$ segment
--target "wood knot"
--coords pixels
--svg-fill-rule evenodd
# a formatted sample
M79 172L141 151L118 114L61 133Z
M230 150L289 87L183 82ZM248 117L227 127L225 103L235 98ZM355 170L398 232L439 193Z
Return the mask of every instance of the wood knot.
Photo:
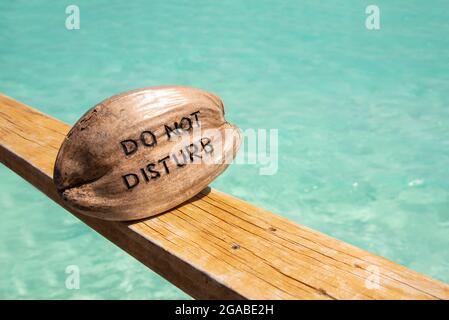
M322 288L318 288L318 292L323 295L328 295L326 290Z
M236 244L234 244L230 247L234 250L236 250L240 249L240 245Z

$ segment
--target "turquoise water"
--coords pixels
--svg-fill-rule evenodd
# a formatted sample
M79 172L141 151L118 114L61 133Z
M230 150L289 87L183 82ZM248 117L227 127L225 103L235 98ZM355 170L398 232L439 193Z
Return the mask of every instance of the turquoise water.
M375 1L381 12L381 30L370 31L365 28L365 7L373 1L242 1L1 1L0 6L0 91L72 124L92 105L113 94L139 87L164 84L184 84L213 91L224 99L228 119L243 128L279 128L279 171L273 176L259 176L259 166L235 165L213 183L214 187L279 213L295 221L381 255L443 281L449 282L449 16L448 1ZM3 166L0 170L0 298L189 298L185 294L98 235ZM65 27L65 7L70 4L78 5L81 12L81 30L68 31ZM81 273L80 290L68 290L65 286L67 265L78 265Z

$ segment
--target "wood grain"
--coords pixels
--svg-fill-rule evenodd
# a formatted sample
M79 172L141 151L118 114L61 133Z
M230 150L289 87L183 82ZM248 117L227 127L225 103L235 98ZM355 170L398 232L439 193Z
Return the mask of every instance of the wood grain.
M207 189L192 200L166 213L135 222L105 221L83 215L73 209L69 210L82 221L193 297L207 299L449 299L449 286L378 256L295 223L238 199L215 190ZM51 177L57 152L62 141L69 130L69 126L5 96L0 96L0 160L51 198L62 205ZM379 287L374 289L366 285L374 271L379 270Z

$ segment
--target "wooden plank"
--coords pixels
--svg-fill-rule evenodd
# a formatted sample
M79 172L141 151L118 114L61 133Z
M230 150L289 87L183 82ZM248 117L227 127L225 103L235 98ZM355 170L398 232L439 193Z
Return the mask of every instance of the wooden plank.
M111 222L88 217L72 210L74 215L121 248L195 298L210 299L435 299L449 299L449 286L378 256L295 223L238 199L208 188L183 205L163 214L135 222ZM60 145L70 126L0 94L0 161L61 205L52 181L53 166ZM379 286L374 288L370 279L376 283L377 270Z

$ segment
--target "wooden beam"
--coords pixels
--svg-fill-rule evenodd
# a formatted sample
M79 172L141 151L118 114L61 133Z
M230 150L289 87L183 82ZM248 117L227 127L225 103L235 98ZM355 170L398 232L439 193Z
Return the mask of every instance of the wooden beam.
M88 217L72 210L72 214L153 270L195 298L208 299L441 299L449 299L449 286L378 256L295 223L238 199L214 190L206 189L190 201L166 213L150 218L134 222L111 222ZM53 166L60 145L69 129L68 125L8 97L0 95L0 161L62 206L52 181Z

